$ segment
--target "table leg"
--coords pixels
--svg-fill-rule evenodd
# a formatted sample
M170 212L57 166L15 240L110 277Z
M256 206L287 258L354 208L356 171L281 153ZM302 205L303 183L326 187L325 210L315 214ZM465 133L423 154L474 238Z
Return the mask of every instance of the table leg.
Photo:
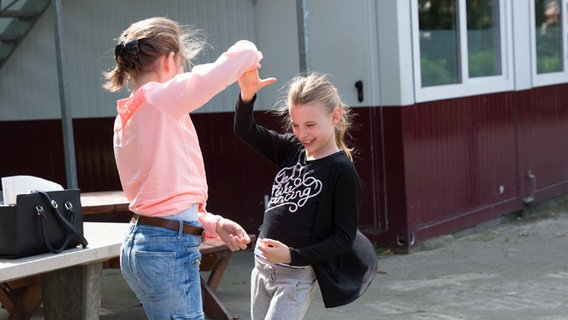
M89 264L71 267L50 272L41 275L41 281L43 293L44 309L44 315L46 320L73 320L84 319L95 320L99 319L101 291L102 269L103 262L97 262Z
M232 316L229 312L218 298L215 293L220 283L224 273L228 265L232 253L229 249L207 254L202 256L202 271L211 271L206 282L201 276L201 281L203 308L208 319L229 320L235 320L239 319L239 316Z
M207 284L211 289L214 293L216 291L220 283L226 269L228 265L232 252L228 250L226 251L217 253L216 256L217 260L214 267L211 270L209 277L208 276Z
M208 319L223 320L236 320L240 319L239 316L232 316L215 294L212 289L208 286L206 281L201 277L201 282L202 296L204 311Z

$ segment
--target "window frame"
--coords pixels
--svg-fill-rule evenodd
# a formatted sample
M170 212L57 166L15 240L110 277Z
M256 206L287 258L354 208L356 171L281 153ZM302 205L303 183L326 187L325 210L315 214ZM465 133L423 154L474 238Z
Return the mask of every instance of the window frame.
M466 0L455 0L458 8L458 22L459 46L458 50L459 58L459 64L461 75L461 82L453 84L441 85L426 87L422 87L422 83L420 45L420 36L418 12L418 0L412 0L411 5L412 33L415 97L416 102L422 102L498 92L509 91L514 89L513 49L512 19L511 0L497 0L499 5L499 25L501 53L501 74L494 76L470 77L469 72L467 28Z
M567 25L568 21L567 12L567 2L564 0L560 0L561 5L560 10L560 17L562 33L564 36L562 37L563 41L562 45L563 49L562 54L563 52L563 71L539 74L537 71L537 56L536 33L540 31L536 28L535 5L535 0L529 0L530 6L530 39L531 61L531 67L532 83L533 87L545 86L564 83L568 82L568 34Z

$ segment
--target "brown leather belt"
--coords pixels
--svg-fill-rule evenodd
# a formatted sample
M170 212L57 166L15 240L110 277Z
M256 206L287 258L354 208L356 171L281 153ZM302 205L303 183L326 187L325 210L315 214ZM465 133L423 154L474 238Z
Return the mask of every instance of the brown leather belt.
M202 227L193 226L193 225L186 224L181 221L165 219L166 218L153 217L138 215L134 215L131 220L131 222L136 223L136 219L138 216L138 225L147 225L160 227L176 231L178 231L180 223L183 223L183 228L182 232L186 234L198 236L202 236L204 231Z

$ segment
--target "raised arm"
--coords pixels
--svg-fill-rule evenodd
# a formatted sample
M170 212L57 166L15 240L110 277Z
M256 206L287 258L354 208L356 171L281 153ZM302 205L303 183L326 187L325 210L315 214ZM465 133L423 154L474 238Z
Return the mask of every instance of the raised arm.
M163 108L165 112L169 113L177 117L191 112L201 107L212 98L230 85L235 82L246 72L250 70L255 70L260 66L259 62L262 58L262 54L251 41L240 40L220 56L215 62L197 65L189 72L178 74L172 79L162 84L153 84L159 87L152 90L147 97L150 103L158 108Z
M242 76L238 79L238 83L241 90L241 100L245 103L249 103L257 92L267 85L274 83L278 80L274 77L270 77L265 79L261 79L259 75L258 68L254 68L242 74Z

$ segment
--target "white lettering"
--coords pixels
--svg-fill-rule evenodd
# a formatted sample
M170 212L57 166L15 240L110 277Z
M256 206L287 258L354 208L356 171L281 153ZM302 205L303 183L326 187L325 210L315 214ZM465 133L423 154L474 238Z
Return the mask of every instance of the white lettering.
M290 205L290 212L296 212L299 208L304 206L309 199L314 197L320 193L322 189L322 182L319 180L309 175L309 172L306 172L306 167L304 167L298 162L295 166L281 169L276 176L272 189L272 196L269 202L268 210L285 205Z

